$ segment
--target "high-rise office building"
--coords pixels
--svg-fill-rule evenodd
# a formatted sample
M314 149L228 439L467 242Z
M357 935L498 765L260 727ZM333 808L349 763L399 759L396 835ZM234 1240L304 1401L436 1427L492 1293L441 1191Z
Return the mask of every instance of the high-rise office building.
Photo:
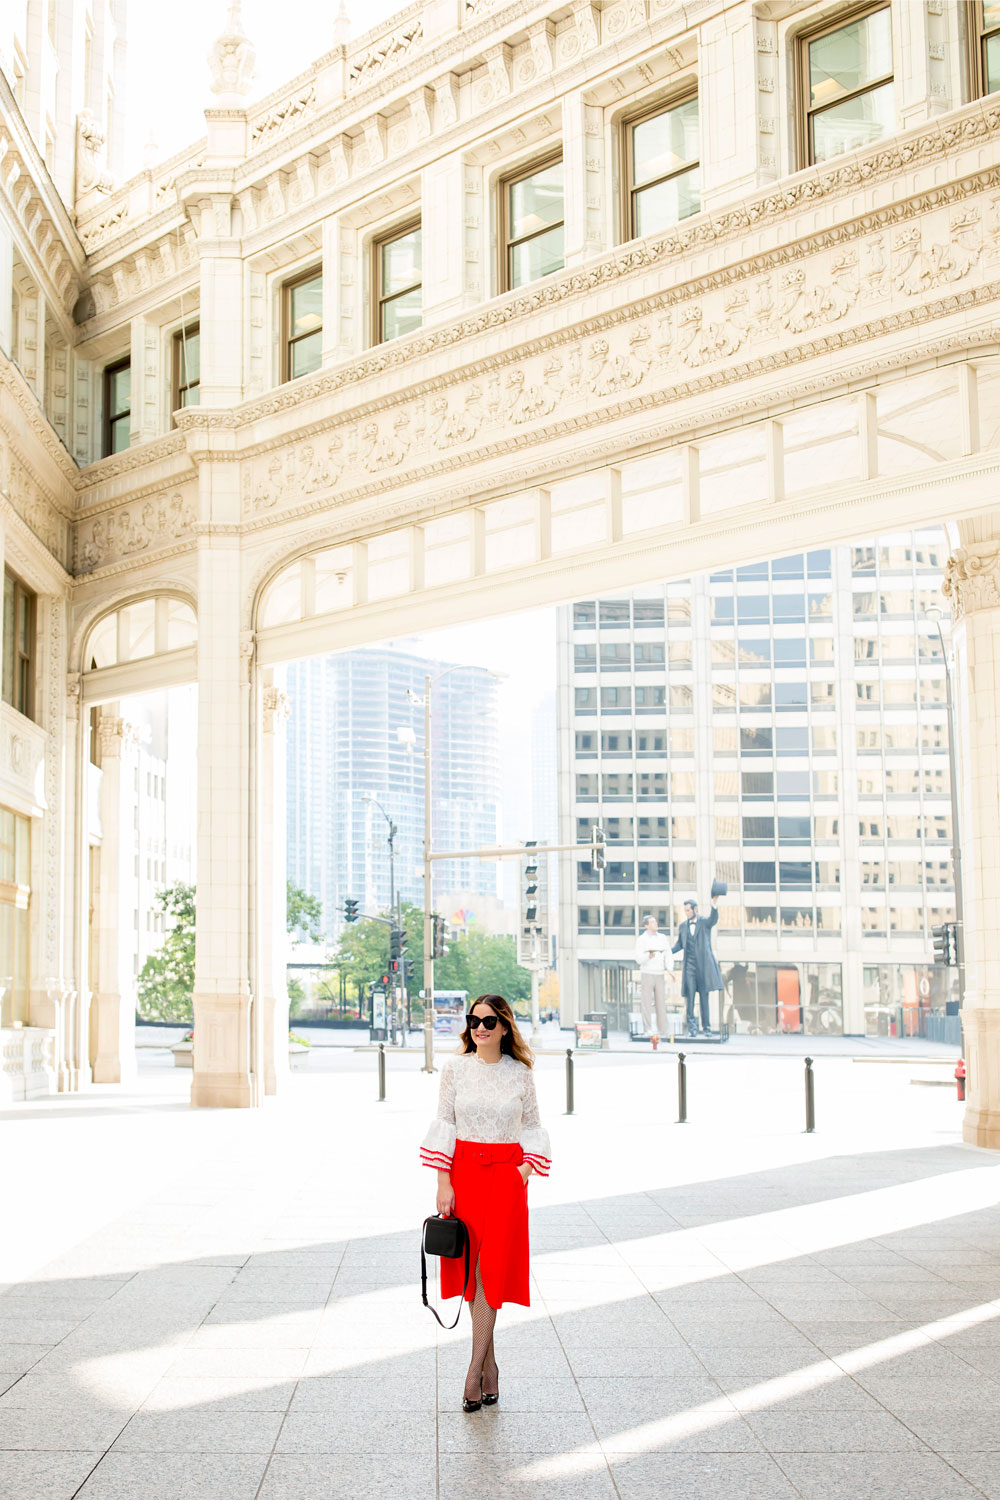
M852 547L815 550L615 597L581 601L560 611L559 761L561 841L589 842L594 823L606 830L607 862L603 873L592 869L589 854L562 857L562 970L565 1016L605 1008L623 1030L635 999L634 939L646 913L675 934L683 900L693 894L707 914L713 878L729 882L714 940L727 985L722 1014L743 1030L886 1034L920 1027L920 1015L951 998L954 971L933 965L931 927L954 918L945 676L937 629L925 610L936 603L948 544L936 531L876 538Z
M288 878L322 901L324 929L331 939L340 930L344 898L357 898L363 911L376 912L389 908L391 883L404 900L423 904L424 764L423 747L425 678L442 672L443 663L379 647L297 662L288 669L287 688L291 703L287 755ZM460 665L432 686L432 816L434 849L466 849L495 845L498 839L499 761L496 746L496 679L480 668ZM497 865L486 860L443 861L434 867L434 903L445 903L451 891L497 896ZM390 871L387 817L396 824L394 869Z

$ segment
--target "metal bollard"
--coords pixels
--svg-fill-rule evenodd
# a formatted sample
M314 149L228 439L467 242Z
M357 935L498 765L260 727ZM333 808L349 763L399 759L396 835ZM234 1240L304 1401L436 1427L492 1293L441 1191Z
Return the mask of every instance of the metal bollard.
M806 1133L813 1133L815 1129L815 1098L813 1064L813 1058L805 1057L805 1083Z
M572 1049L567 1049L566 1056L566 1114L571 1116L574 1112L574 1057Z
M687 1092L686 1055L682 1052L678 1052L678 1080L677 1084L678 1094L678 1123L687 1123Z
M379 1043L378 1048L378 1084L379 1088L378 1101L383 1102L386 1098L386 1067L385 1048L384 1043Z

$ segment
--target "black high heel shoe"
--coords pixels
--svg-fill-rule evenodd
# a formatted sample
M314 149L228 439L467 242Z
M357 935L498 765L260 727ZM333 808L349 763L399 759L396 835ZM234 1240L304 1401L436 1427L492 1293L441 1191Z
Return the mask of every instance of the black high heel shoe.
M482 1396L477 1400L463 1397L462 1410L466 1413L473 1413L481 1409L485 1402L489 1402L490 1398L486 1398Z
M497 1384L498 1388L495 1393L483 1393L482 1402L483 1406L493 1406L499 1403L499 1373L497 1373Z

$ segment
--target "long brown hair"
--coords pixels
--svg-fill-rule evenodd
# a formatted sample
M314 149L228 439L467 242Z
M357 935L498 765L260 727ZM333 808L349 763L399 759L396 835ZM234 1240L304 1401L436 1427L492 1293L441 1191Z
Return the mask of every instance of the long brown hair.
M469 1008L469 1014L481 1003L488 1004L506 1028L501 1041L501 1055L509 1055L529 1068L533 1067L534 1057L519 1029L511 1007L505 998L498 994L484 994L472 1001ZM477 1051L468 1023L460 1036L461 1050L463 1054Z

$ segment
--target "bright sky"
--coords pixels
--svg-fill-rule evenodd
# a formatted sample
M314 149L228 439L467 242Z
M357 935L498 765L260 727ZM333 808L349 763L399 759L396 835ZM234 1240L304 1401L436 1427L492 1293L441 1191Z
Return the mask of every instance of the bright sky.
M129 176L142 169L144 147L152 130L162 161L205 134L203 110L213 105L206 55L227 21L228 0L173 0L166 9L160 0L128 0L128 138L126 171ZM250 102L271 93L332 47L338 0L243 0L243 27L256 49L256 75ZM353 36L358 36L405 7L399 0L347 0Z

